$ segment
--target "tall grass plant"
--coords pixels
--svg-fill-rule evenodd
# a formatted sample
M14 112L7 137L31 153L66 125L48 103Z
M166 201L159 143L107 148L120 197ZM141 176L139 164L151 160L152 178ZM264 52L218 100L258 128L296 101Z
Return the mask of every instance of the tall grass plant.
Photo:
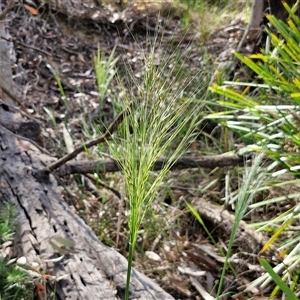
M167 57L161 57L161 63L157 66L157 55L155 51L158 42L157 37L145 53L144 62L144 72L142 78L136 78L129 68L129 80L124 88L124 105L127 112L119 133L113 134L110 146L111 153L121 166L125 183L126 199L128 214L129 236L129 247L128 266L125 299L129 299L130 282L132 265L137 239L138 231L151 204L156 197L161 184L175 161L183 154L195 137L194 132L198 125L200 113L205 101L195 104L191 99L206 87L198 86L190 87L191 79L186 77L182 82L182 68L180 64L182 57L178 56L176 63ZM162 156L169 157L168 161L158 173L152 170L155 162ZM165 72L170 74L171 78L165 79ZM175 90L174 85L179 87ZM174 67L169 68L170 64Z

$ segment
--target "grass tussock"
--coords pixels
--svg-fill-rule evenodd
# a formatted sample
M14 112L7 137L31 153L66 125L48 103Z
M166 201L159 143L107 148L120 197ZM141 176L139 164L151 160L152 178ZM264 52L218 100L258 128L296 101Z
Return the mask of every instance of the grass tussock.
M191 100L205 87L201 86L192 89L190 79L178 80L183 78L180 65L181 58L179 52L176 60L171 61L169 57L157 57L155 52L157 40L154 40L154 44L150 46L144 58L144 71L141 77L137 78L129 71L127 84L124 88L127 92L124 102L127 112L119 134L114 134L110 149L113 156L119 163L123 172L125 187L126 206L128 211L129 241L129 260L127 278L126 300L129 296L129 287L132 264L139 230L147 212L157 195L160 187L172 165L186 150L195 138L195 131L199 124L199 119L204 102L196 104ZM169 157L168 161L159 172L152 172L153 164L161 157ZM163 78L166 71L172 76L169 82ZM161 61L157 65L157 59Z

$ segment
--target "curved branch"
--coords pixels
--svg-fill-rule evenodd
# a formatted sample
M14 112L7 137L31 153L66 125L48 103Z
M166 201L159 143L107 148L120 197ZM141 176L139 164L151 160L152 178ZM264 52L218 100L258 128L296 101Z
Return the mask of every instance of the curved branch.
M49 165L47 169L44 171L51 172L58 168L64 164L68 161L74 158L80 153L91 147L96 145L107 141L110 137L113 132L117 129L119 125L123 120L125 116L128 112L128 109L122 111L110 125L107 129L105 133L101 136L80 146L77 148L71 153L59 159L55 162Z

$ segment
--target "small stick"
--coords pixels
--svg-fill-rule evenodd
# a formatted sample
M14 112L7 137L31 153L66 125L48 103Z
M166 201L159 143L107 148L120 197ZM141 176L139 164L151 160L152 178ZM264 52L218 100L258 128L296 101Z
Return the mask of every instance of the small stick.
M0 15L0 21L4 20L6 16L10 11L11 10L13 9L15 5L14 0L9 0L7 5L6 7Z
M11 38L9 39L4 37L0 37L3 39L8 42L14 42L24 47L40 52L44 54L49 57L52 57L51 53L48 52L42 49L32 46L31 46L20 41L15 38ZM1 19L1 14L0 17Z
M39 149L40 151L50 156L52 156L52 154L48 151L42 147L37 144L36 142L31 139L24 137L13 132L4 126L5 125L0 124L0 128L3 129L11 134L17 138L21 139L25 141L29 142Z
M109 139L112 133L117 129L119 125L123 120L125 116L128 112L128 108L119 114L114 121L110 124L105 133L101 136L82 145L77 148L72 152L69 154L64 156L55 162L49 165L47 169L48 172L52 172L64 164L68 161L74 158L80 153L93 146L104 142Z

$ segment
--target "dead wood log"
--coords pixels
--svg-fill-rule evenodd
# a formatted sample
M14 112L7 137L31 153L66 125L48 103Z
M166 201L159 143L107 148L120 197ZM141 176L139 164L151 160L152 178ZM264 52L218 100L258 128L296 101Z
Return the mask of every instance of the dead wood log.
M171 169L174 170L194 168L199 168L199 167L211 169L217 167L226 167L233 166L244 165L246 158L243 157L236 154L230 155L223 155L207 156L190 158L188 157L183 157L179 159L173 163ZM59 168L56 175L63 176L78 173L82 174L93 173L102 173L122 171L119 165L116 161L108 160L104 160L100 161L87 161L69 162ZM158 171L162 169L164 165L168 162L167 158L162 158L155 162L153 167L153 171Z
M215 226L216 230L220 229L227 238L229 237L232 231L233 226L235 219L235 215L231 213L227 210L221 206L215 203L210 202L203 198L194 198L192 202L193 206L197 209L201 216L203 218L209 221ZM243 219L240 223L236 233L236 242L239 248L246 252L254 254L258 254L267 242L269 238L261 232L257 232L246 223ZM275 249L271 247L269 250L275 252Z
M242 46L246 43L248 47L252 44L250 48L252 53L258 52L265 47L266 44L267 34L264 27L266 27L269 21L265 16L269 14L274 15L277 19L285 21L288 17L288 13L284 7L282 0L271 0L273 1L265 0L253 0L251 11L250 19L248 25L242 38L237 48L238 53ZM298 1L296 0L285 0L285 2L291 7ZM299 16L300 14L300 5L295 13Z
M0 40L0 58L1 62L0 67L0 75L1 73L0 82L0 95L2 100L8 104L13 105L14 103L13 99L4 91L3 90L1 86L4 85L10 90L12 90L13 86L12 74L11 65L9 54L10 52L10 48L12 47L12 43L7 42L7 40L1 39ZM4 22L0 22L0 33L1 37L6 37L9 35L6 28L5 29L5 24ZM13 1L9 1L9 2L6 9L0 14L0 19L2 20L13 6ZM0 7L0 11L1 13L1 9ZM1 119L1 114L0 117Z
M94 232L85 224L83 220L73 213L63 199L59 191L55 177L49 173L41 171L46 165L53 162L53 158L41 153L33 144L11 133L6 129L0 126L0 204L10 203L15 205L17 213L18 231L16 237L14 249L17 256L26 256L28 264L39 263L43 268L43 273L55 276L47 280L47 299L123 299L125 284L127 264L127 260L115 250L106 246L100 242ZM130 299L174 299L143 274L133 270L130 291ZM58 262L54 261L62 254L51 246L51 241L55 237L62 237L75 242L75 247L65 251L63 256Z

